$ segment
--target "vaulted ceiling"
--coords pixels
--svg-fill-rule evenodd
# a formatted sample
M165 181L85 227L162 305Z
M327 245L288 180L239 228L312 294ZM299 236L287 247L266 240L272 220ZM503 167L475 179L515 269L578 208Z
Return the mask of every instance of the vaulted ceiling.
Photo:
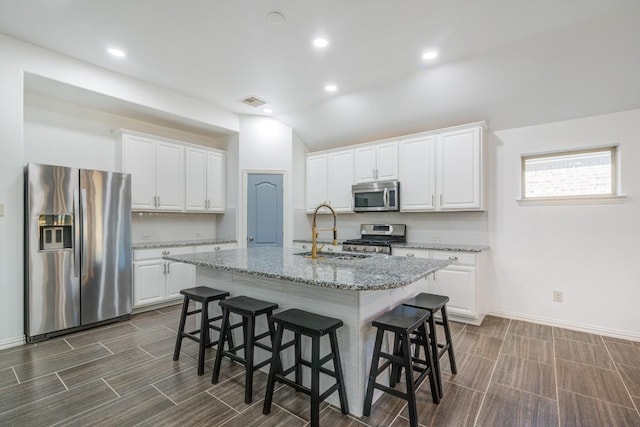
M0 32L72 57L211 103L240 114L264 114L263 109L244 105L239 100L250 95L265 99L273 112L269 114L290 126L312 150L366 141L485 119L493 130L561 120L640 107L640 1L636 0L396 0L327 0L321 1L281 0L134 0L32 0L28 1L0 0ZM127 51L126 59L115 59L105 52L112 45ZM320 36L327 38L330 44L322 50L314 47L311 40ZM440 52L438 58L425 62L420 55L431 48ZM324 90L329 81L339 87L333 94ZM282 22L272 22L269 13L277 11Z

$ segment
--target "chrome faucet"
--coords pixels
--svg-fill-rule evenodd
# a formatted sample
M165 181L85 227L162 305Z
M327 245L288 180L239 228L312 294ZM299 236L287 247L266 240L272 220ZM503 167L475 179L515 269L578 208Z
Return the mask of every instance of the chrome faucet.
M333 230L333 246L337 246L337 231L336 222L337 218L335 210L327 203L320 203L315 209L313 218L312 229L312 245L311 258L314 259L318 258L318 254L317 239L319 231L326 231ZM317 212L323 207L328 208L331 212L333 216L333 228L319 229L317 227ZM319 248L321 250L324 245Z

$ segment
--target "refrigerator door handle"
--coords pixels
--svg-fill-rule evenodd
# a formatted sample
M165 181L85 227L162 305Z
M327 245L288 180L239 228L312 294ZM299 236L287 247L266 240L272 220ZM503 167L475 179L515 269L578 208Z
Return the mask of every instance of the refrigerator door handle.
M84 276L84 271L86 263L85 256L87 244L87 234L88 230L87 217L86 213L87 211L87 193L86 189L81 189L80 192L81 201L81 205L80 214L82 218L81 241L81 249L80 270L80 274Z
M81 232L79 223L80 215L79 216L80 208L79 206L80 202L79 190L76 187L73 192L73 204L74 226L73 259L73 265L74 277L79 277L80 257L80 238Z

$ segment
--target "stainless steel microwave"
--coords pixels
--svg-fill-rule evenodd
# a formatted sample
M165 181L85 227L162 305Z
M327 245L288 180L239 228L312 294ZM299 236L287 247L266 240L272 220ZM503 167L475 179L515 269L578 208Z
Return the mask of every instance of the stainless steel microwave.
M370 212L399 211L399 181L379 181L381 182L360 183L352 186L353 208L354 212Z

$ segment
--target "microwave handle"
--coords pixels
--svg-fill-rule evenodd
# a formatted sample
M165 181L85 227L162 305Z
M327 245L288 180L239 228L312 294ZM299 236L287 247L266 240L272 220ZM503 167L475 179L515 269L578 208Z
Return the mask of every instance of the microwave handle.
M388 199L390 198L389 193L389 189L385 189L384 192L385 207L389 207L390 200Z

